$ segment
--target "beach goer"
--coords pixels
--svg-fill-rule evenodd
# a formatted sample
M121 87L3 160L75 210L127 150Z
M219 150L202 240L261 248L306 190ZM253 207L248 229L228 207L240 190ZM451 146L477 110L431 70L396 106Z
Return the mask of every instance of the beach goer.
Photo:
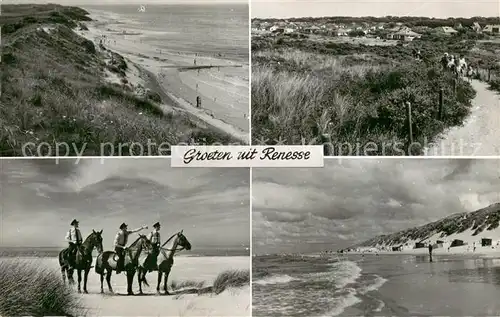
M128 241L128 236L133 233L135 233L148 228L149 227L145 226L132 230L128 230L128 225L123 222L120 226L118 231L115 237L114 243L115 251L119 258L118 260L116 274L120 274L123 269L124 263L124 252L126 245Z
M433 247L431 242L429 242L428 249L430 258L430 262L432 262L432 255Z
M70 227L71 226L66 235L66 239L69 245L68 248L68 261L71 266L74 266L77 251L82 242L82 237L81 233L79 229L79 222L75 219L70 223Z
M160 232L161 226L159 222L156 222L153 226L153 230L148 237L152 245L153 252L152 263L151 263L153 268L157 270L157 256L159 255L160 251L161 243Z

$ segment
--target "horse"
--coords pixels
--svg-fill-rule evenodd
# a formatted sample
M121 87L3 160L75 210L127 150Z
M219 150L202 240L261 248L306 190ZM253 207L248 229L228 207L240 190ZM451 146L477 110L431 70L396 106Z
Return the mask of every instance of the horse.
M151 251L151 243L146 236L139 234L139 236L129 247L124 250L124 264L123 271L125 271L127 276L127 295L134 295L132 290L133 278L136 272L139 258L143 252L147 253ZM113 289L110 282L111 280L112 271L116 270L118 262L118 255L113 251L106 251L99 255L96 261L95 272L100 275L101 289L101 293L104 293L103 284L105 272L106 274L106 279L109 291L113 294Z
M85 294L88 294L87 287L88 275L91 268L93 259L92 254L94 247L98 250L99 254L103 252L102 239L102 231L104 230L98 231L92 230L92 232L85 240L81 246L77 247L77 251L76 253L74 267L70 266L68 261L69 251L68 247L59 252L59 262L64 283L66 280L66 274L70 284L74 284L73 275L74 270L77 269L78 279L78 292L81 293L81 272L84 271L84 283L83 290Z
M170 295L167 288L168 277L174 262L174 257L175 253L184 250L191 250L191 245L187 238L183 235L183 229L180 232L176 233L166 240L160 248L160 251L157 257L158 270L158 277L156 290L159 295L160 293L160 284L161 284L163 275L165 275L163 289L166 295ZM153 270L151 266L151 260L145 261L146 265L138 268L138 274L139 286L141 290L141 282L148 286L146 278L147 272Z

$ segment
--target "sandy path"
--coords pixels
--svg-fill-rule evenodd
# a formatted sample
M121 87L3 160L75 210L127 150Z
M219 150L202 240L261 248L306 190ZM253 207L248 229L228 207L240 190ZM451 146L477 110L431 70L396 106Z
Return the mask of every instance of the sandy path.
M424 155L449 156L493 156L500 155L500 96L494 91L489 90L487 84L474 79L471 84L478 94L472 103L472 110L470 115L463 125L450 128L443 134L440 140L436 141L436 145L429 148Z

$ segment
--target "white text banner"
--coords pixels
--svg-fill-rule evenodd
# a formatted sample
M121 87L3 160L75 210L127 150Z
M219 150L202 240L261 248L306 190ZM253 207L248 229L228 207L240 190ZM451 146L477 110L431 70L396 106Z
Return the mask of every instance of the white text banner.
M324 167L323 145L308 146L296 145L280 145L278 146L173 146L171 154L171 166L174 167Z

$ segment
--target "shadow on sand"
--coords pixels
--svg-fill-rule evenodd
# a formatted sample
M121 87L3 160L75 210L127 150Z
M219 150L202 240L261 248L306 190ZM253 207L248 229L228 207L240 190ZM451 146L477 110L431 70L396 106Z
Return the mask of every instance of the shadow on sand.
M175 296L191 294L204 295L213 293L213 288L214 287L210 286L209 287L199 288L188 288L179 290L171 291L167 294L163 293L149 293L145 292L141 294L140 293L136 293L133 295L129 295L125 293L105 293L100 295L107 296L111 296L109 297L116 296Z

